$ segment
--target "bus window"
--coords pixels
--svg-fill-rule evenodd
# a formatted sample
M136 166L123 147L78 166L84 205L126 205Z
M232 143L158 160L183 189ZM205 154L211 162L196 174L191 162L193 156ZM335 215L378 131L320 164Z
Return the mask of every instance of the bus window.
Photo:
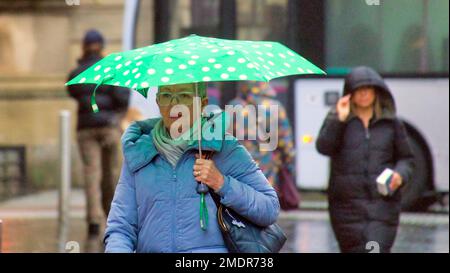
M241 40L266 40L277 41L282 43L286 43L286 30L285 32L287 21L287 0L237 0L237 38Z
M380 1L378 5L368 5L367 1L353 0L335 0L326 2L326 58L328 72L339 71L343 68L355 66L363 64L371 66L383 73L448 73L448 43L449 27L448 23L449 9L449 1L404 0L390 1Z

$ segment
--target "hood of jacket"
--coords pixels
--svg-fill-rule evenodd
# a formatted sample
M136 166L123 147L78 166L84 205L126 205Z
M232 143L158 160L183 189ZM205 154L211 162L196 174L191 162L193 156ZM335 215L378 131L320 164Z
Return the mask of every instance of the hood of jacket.
M343 94L344 96L350 94L351 94L359 88L365 86L374 86L377 92L377 97L379 101L381 109L381 118L394 118L396 115L396 108L395 101L389 88L386 84L383 79L376 71L369 67L361 66L353 69L345 78Z

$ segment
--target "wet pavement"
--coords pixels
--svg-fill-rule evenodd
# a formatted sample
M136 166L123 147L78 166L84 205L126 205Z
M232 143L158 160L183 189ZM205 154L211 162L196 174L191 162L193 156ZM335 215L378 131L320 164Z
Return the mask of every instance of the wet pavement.
M22 199L0 204L0 219L3 219L3 252L58 252L58 233L56 203L56 192L49 192L32 197L26 197ZM340 252L328 220L328 213L324 210L301 210L296 212L281 213L278 223L282 226L288 237L287 242L281 252L286 253L292 252L301 253L319 253ZM392 252L418 252L422 253L449 252L449 215L432 213L403 213L401 219L401 223ZM100 239L87 239L84 215L83 195L81 191L76 191L73 195L71 206L70 232L67 241L72 241L67 246L67 251L84 252L102 252L103 250Z
M401 218L401 223L399 227L395 243L391 252L404 253L449 253L449 214L414 213L404 213ZM280 217L279 223L288 235L288 240L281 252L289 253L291 252L300 253L331 253L340 252L329 222L327 213L324 211L299 211L301 212L283 213Z
M39 253L58 252L58 225L56 219L43 219L30 218L26 219L3 219L3 247L2 251L5 253ZM69 236L67 242L77 242L80 250L75 252L102 252L101 243L99 239L95 240L88 240L86 236L86 225L84 220L79 218L71 219ZM70 252L69 243L67 252Z

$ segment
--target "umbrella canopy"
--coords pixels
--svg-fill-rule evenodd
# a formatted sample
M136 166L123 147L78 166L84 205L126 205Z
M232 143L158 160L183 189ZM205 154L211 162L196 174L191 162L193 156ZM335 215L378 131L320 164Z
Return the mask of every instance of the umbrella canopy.
M154 86L201 82L220 81L239 81L243 80L262 81L269 81L275 78L301 74L324 74L326 73L295 52L277 42L228 40L191 35L187 37L128 51L110 54L68 82L66 85L79 84L105 84L125 87L134 89L146 97L149 87Z

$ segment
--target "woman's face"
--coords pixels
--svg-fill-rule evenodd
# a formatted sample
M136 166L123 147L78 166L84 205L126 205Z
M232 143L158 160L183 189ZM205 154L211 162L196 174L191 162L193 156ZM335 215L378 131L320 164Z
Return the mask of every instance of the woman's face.
M157 96L157 101L163 121L164 125L169 132L171 132L171 127L178 119L183 118L181 120L182 127L178 121L176 125L178 133L181 134L191 127L195 119L193 108L194 110L195 84L179 84L175 85L161 86L158 91ZM202 100L202 107L206 106L208 102L207 97ZM171 136L173 137L178 137L179 136Z
M374 88L375 87L369 86L359 87L356 91L355 90L352 96L352 103L357 107L362 108L366 108L373 107L376 97L376 92Z

